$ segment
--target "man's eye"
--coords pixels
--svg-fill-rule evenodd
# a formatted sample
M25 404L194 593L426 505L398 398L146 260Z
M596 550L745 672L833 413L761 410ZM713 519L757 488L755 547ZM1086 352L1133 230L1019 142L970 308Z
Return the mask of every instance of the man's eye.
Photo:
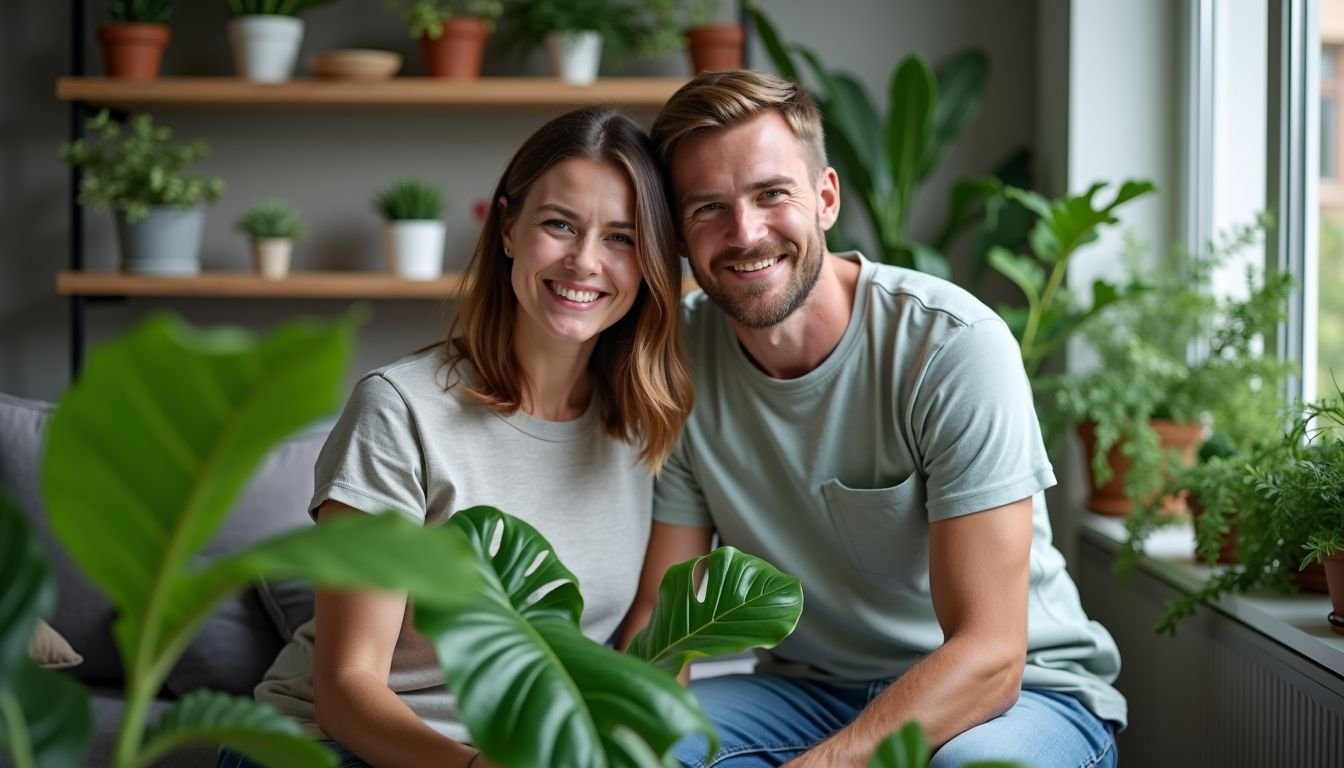
M775 200L783 198L788 194L786 190L780 189L771 189L764 192L763 196L768 199Z
M697 215L709 213L722 209L724 206L720 203L714 202L716 203L707 203L696 208L693 213Z

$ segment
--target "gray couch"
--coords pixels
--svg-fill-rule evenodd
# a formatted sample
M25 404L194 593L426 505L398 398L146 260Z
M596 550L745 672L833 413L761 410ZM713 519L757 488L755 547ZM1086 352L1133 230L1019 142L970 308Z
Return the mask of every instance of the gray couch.
M57 607L49 622L83 658L83 663L67 671L89 687L96 730L87 765L108 766L122 707L123 670L110 633L114 614L110 604L65 554L50 531L38 487L38 469L45 429L55 406L0 394L0 488L19 504L37 535L58 584ZM247 696L295 628L312 616L311 590L302 584L260 584L223 603L207 621L166 680L150 719L174 699L201 687ZM298 526L312 524L305 511L312 491L312 467L330 425L310 429L280 444L257 470L223 527L202 553L207 559L231 552L259 539ZM214 749L175 752L159 764L170 766L214 766Z

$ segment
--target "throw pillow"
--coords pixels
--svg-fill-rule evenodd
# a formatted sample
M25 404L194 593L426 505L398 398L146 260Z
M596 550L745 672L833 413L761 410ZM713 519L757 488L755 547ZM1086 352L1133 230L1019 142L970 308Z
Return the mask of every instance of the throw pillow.
M65 669L79 665L84 658L74 650L66 639L44 621L39 620L28 642L28 657L41 666L50 669Z

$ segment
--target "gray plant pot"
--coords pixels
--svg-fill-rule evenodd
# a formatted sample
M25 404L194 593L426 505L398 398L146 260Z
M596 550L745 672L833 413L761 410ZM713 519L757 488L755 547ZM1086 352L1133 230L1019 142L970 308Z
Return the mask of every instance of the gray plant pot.
M116 221L124 271L137 274L160 275L197 275L200 271L199 255L205 219L205 210L202 205L189 209L166 207L153 208L148 216L132 224L127 223L123 214L117 214Z

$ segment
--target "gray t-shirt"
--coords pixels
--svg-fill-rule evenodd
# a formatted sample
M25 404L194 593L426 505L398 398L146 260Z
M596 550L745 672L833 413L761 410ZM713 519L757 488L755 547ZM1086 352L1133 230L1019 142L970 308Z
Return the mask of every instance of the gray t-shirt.
M896 678L944 642L929 592L929 524L1032 497L1034 534L1031 549L1027 655L1023 686L1073 694L1102 719L1125 722L1125 699L1110 685L1119 671L1119 653L1108 631L1085 616L1061 554L1053 547L1042 491L1056 482L1043 445L1017 343L1001 319L970 294L948 282L918 272L872 263L855 253L840 255L862 265L852 315L837 348L818 368L794 380L771 379L745 355L726 316L699 291L684 300L686 338L698 401L676 449L655 487L654 517L664 523L716 527L723 543L760 555L803 580L805 610L796 632L760 661L763 670L846 683Z
M371 373L360 380L317 460L312 513L328 498L371 514L390 509L426 525L441 524L457 510L488 504L528 522L549 540L561 561L578 577L584 602L582 632L597 642L611 639L634 598L649 532L652 480L637 456L639 447L610 438L604 430L596 397L584 415L570 422L548 422L520 412L504 418L471 398L459 385L444 392L445 370L438 349L409 357ZM431 644L413 629L409 610L393 655L389 685L426 723L451 738L468 742ZM256 699L272 704L314 732L312 683L314 626L311 621L299 629L255 690Z

